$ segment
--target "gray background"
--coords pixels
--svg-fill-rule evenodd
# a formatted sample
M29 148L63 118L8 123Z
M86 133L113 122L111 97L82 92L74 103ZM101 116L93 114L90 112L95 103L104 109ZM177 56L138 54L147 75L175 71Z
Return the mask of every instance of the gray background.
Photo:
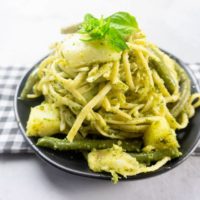
M7 1L0 0L0 65L5 66L9 65L30 67L39 59L47 54L49 45L53 42L63 38L59 34L60 27L66 26L80 21L85 13L89 12L100 16L101 14L108 15L118 10L129 11L136 15L141 27L145 32L149 39L161 47L176 55L188 63L200 62L200 1L196 0L142 0L138 1L134 0L75 0L71 1L63 0L53 0L49 1L45 0L25 0ZM146 199L150 200L157 199L177 199L186 200L190 199L195 200L200 199L199 193L200 177L200 157L191 157L180 166L173 170L163 175L149 179L138 181L121 182L115 186L107 181L97 180L84 178L64 173L45 163L35 156L31 154L26 155L0 155L0 200L33 199L41 200L50 199L62 200L75 199L116 199Z

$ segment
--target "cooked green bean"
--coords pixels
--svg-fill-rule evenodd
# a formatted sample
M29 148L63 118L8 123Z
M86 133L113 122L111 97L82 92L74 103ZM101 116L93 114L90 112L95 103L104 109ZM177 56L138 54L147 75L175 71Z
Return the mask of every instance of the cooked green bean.
M177 117L182 111L186 105L191 94L191 85L190 80L185 71L176 63L175 64L175 68L180 78L180 95L179 99L175 104L170 111L174 117Z
M179 149L165 149L161 150L158 150L154 152L150 152L146 153L147 152L137 153L130 153L131 156L136 158L138 162L145 163L151 164L149 163L153 162L158 161L164 158L165 157L171 157L172 159L180 156L182 154L177 150Z
M23 99L27 99L27 95L31 93L33 89L33 87L35 84L39 79L38 75L37 74L38 68L36 68L29 76L27 80L26 81L25 85L21 93L20 98Z
M63 34L67 34L77 32L81 24L79 23L71 26L65 27L64 26L61 30L62 35Z
M73 150L89 150L87 151L94 149L103 149L110 148L115 144L121 145L123 149L129 152L139 152L142 144L140 140L128 140L124 141L116 140L99 140L89 139L79 140L75 140L72 142L71 143L65 139L60 139L52 137L44 137L39 139L38 138L37 146L49 148L56 150L64 151Z
M161 52L156 50L155 48L151 48L151 49L159 59L159 61L155 60L152 56L152 59L150 56L150 64L149 62L150 66L151 66L156 70L159 75L164 81L164 83L166 87L171 94L175 91L176 87L176 83L172 74L164 60L162 54L161 56Z

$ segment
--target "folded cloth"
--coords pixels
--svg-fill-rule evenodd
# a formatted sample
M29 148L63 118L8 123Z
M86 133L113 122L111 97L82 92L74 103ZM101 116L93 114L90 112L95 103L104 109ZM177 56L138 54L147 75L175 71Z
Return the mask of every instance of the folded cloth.
M33 152L23 137L19 129L14 115L13 102L15 91L20 79L23 75L27 69L26 67L13 67L9 66L11 67L0 67L0 153L28 153ZM188 66L191 68L197 78L197 79L200 84L200 64L189 64ZM194 155L200 155L200 144L195 151Z
M28 144L23 137L18 127L18 125L15 118L13 106L13 102L16 89L17 85L18 84L20 79L25 72L27 68L23 67L0 67L0 153L25 153L32 152L32 151Z

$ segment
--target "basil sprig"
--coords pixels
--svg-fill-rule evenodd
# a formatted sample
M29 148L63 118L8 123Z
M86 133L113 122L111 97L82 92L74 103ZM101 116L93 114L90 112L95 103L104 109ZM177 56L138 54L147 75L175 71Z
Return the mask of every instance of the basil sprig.
M130 35L138 30L138 24L134 16L133 16L126 12L118 12L106 18L101 17L100 19L96 18L92 15L91 14L87 14L85 15L83 23L81 24L81 28L78 33L87 34L88 36L89 37L82 39L85 41L103 40L109 44L114 49L117 51L121 51L127 49L128 47L126 43L126 38Z

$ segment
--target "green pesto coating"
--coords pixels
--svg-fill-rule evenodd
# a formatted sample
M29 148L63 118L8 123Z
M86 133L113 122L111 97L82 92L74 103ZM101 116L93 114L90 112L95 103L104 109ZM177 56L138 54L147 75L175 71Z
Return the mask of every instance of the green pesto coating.
M175 103L170 111L174 117L177 117L184 109L187 104L188 101L191 94L191 83L189 78L185 71L176 63L175 64L175 68L177 72L179 77L180 77L180 96L179 100Z
M156 70L159 75L164 81L166 87L171 94L174 92L176 85L175 81L170 71L163 60L162 56L161 56L155 52L156 54L156 56L158 56L160 60L159 62L153 59L150 59L150 66L151 66Z
M136 158L138 162L143 163L151 164L149 163L153 162L158 161L164 158L165 157L176 158L180 156L181 156L181 152L177 151L179 150L175 148L176 149L167 149L157 150L153 152L149 152L135 153L130 153L131 156Z
M26 81L25 85L21 93L20 98L24 100L25 99L27 99L27 95L31 93L33 89L33 87L35 84L39 79L38 75L37 74L38 69L36 68L29 76L27 80Z
M89 151L93 149L103 149L110 148L115 144L121 145L123 149L129 152L139 152L142 144L140 140L130 140L124 141L126 140L121 141L117 140L98 140L92 139L76 140L72 141L74 142L69 142L65 139L60 139L52 137L43 137L39 139L38 138L37 146L49 148L56 150L62 151L75 150L85 150Z

